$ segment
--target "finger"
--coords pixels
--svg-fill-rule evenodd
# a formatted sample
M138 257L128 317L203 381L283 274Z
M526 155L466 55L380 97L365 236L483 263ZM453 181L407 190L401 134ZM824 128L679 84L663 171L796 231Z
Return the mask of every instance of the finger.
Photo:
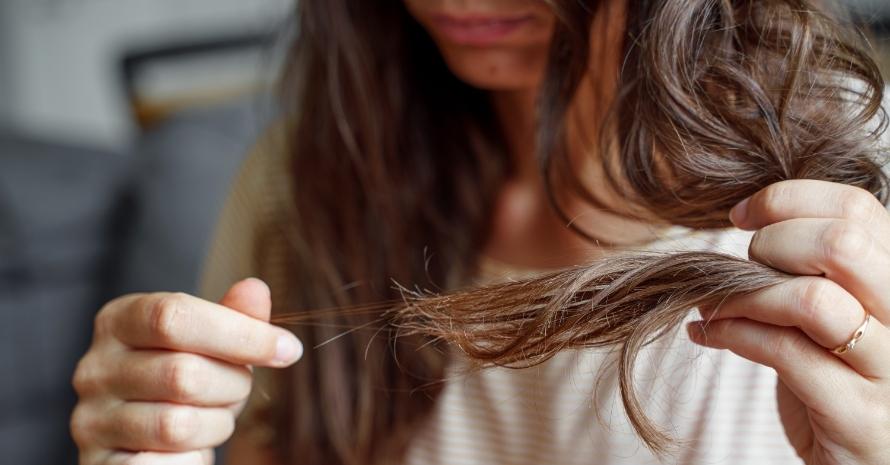
M128 452L114 452L102 465L213 465L212 451L206 450L200 451L192 451L180 453L140 452L136 453Z
M221 300L220 304L235 310L253 318L263 321L268 322L271 314L271 294L268 285L264 282L256 278L249 278L239 282L232 286Z
M794 218L832 218L858 221L866 225L880 237L887 237L890 232L890 217L885 206L866 190L842 184L816 180L789 180L771 184L738 204L730 211L730 218L735 225L741 229L754 230L770 224Z
M890 321L890 294L887 290L887 285L890 281L890 253L876 240L874 235L858 223L844 220L801 218L779 222L765 227L754 234L749 247L749 256L754 260L793 274L814 275L823 275L841 285L860 301L862 305L882 321Z
M797 328L781 327L742 318L733 318L704 322L694 322L688 325L689 336L694 342L709 347L728 350L751 361L773 368L788 387L802 402L814 410L827 413L838 408L830 403L841 392L848 392L851 379L865 380L841 361L813 341Z
M701 313L705 320L711 322L726 319L745 318L776 326L800 328L810 339L827 351L846 343L863 322L865 311L857 299L844 289L829 279L814 277L798 277L754 293L732 297L715 309L703 309ZM867 332L853 351L837 355L859 373L870 378L890 378L890 361L884 354L890 353L890 330L876 321L871 321Z
M200 354L241 365L256 365L280 367L294 363L302 354L302 345L292 333L225 307L184 294L153 294L145 296L125 308L118 307L113 330L116 337L131 347L149 349L165 349Z
M133 451L176 452L185 452L216 447L226 441L234 431L234 417L229 410L221 408L202 408L173 404L138 402L123 402L107 411L98 422L97 429L102 445L106 448Z
M116 360L116 369L108 378L110 391L118 398L130 401L163 401L203 407L225 407L242 401L248 396L251 386L251 373L244 365L235 365L199 355L181 352L138 350L126 352Z

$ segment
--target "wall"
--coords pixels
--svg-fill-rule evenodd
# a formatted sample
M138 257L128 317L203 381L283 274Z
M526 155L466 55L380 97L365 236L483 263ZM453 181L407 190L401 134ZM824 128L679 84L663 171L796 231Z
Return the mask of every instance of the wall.
M80 141L113 147L124 145L133 131L120 90L118 60L124 50L135 45L154 43L159 40L211 36L220 32L254 31L275 28L287 19L292 0L0 0L0 121L21 131L46 137Z

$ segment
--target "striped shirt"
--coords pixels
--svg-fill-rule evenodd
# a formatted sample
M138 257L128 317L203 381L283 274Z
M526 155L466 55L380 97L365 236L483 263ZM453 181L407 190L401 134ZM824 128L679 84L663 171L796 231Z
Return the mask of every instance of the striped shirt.
M642 444L626 417L619 394L613 354L606 349L563 352L544 364L526 369L495 368L467 373L458 354L429 426L419 434L409 454L409 464L477 465L486 464L519 465L549 463L559 464L638 465L668 463L705 465L784 464L802 463L788 441L779 418L776 396L777 373L726 351L707 350L691 343L681 327L644 349L635 371L636 390L648 416L676 439L677 447L661 461ZM651 250L713 250L746 257L751 234L736 229L721 232L676 234L646 246ZM490 263L484 268L490 280L509 279L525 273ZM691 312L689 320L697 318L697 312Z
M565 351L540 366L521 370L494 368L468 374L458 353L427 428L420 430L407 455L408 464L495 465L556 464L638 465L668 463L705 465L784 464L801 463L786 438L778 415L775 371L724 351L706 350L689 342L681 328L645 348L639 357L635 377L637 393L649 417L677 439L677 448L661 462L643 445L628 423L618 393L612 355L606 350ZM262 222L280 210L275 200L286 198L286 171L273 163L275 150L259 150L247 160L226 206L206 266L202 296L217 301L234 281L257 274L251 245ZM663 250L711 250L746 256L750 234L736 229L713 232L695 232L673 227L666 237L645 248ZM488 259L483 268L483 278L490 282L519 277L530 272L506 267ZM277 286L285 287L272 281L273 300Z

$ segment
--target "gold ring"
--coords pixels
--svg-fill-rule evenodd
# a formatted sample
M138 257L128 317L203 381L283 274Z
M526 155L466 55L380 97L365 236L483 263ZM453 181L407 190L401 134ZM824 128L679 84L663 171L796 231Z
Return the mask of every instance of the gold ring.
M853 350L857 344L862 339L871 319L871 314L866 311L866 316L864 321L855 331L849 341L833 349L832 352L836 354L843 354Z

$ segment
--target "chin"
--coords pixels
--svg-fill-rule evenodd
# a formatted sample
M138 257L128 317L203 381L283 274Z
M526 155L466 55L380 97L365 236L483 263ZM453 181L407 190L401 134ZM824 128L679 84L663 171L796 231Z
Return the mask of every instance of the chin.
M448 0L404 0L408 11L430 35L451 71L460 79L472 86L485 90L516 90L533 88L540 85L545 71L556 18L544 0L478 0L459 2Z
M476 88L493 91L500 91L519 90L537 88L541 83L545 72L547 61L547 54L546 47L542 50L536 49L504 49L458 47L457 51L449 47L440 47L444 59L449 68L459 79Z

